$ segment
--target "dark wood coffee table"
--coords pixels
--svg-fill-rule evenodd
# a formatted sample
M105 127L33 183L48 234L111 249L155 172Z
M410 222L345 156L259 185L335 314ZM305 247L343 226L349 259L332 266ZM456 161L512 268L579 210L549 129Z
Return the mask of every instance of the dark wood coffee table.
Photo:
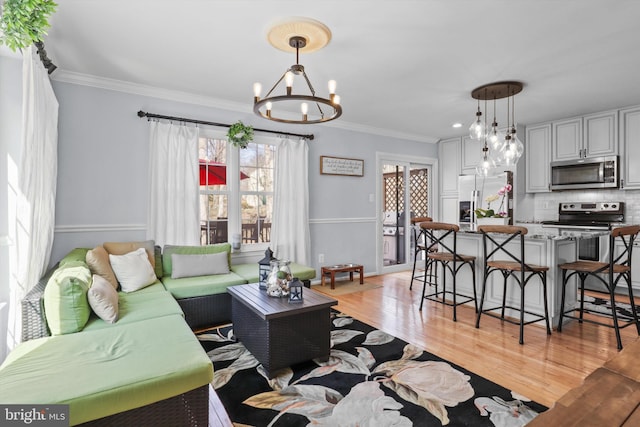
M328 359L330 351L330 307L339 304L336 300L310 289L304 288L303 303L289 303L287 298L276 298L270 297L256 284L232 286L226 289L232 298L232 320L235 335L263 366L271 379L277 370L302 362L317 358L324 362Z

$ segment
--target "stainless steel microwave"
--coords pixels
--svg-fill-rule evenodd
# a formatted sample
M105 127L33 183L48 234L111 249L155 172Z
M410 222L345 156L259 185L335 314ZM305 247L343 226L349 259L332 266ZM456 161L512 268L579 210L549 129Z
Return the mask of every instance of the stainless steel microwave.
M573 160L551 162L551 190L592 189L619 188L618 156L606 156L605 157L589 158L584 158Z

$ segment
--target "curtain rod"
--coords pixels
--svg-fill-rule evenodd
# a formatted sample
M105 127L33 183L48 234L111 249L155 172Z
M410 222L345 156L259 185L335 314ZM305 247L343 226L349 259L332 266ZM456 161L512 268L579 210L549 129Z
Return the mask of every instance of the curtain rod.
M170 116L162 115L151 113L145 112L141 110L136 114L141 118L145 117L150 118L154 118L178 121L183 122L199 124L222 127L231 127L231 124L226 124L192 119ZM300 134L285 132L269 130L263 129L253 128L254 131L277 134L281 135L294 136L305 138L309 140L313 140L315 135L311 134Z

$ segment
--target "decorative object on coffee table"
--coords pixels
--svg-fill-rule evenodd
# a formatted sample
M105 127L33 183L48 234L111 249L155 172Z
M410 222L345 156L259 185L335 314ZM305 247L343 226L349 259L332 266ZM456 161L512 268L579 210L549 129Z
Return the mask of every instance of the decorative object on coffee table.
M358 264L350 264L340 264L332 266L322 267L321 270L321 285L324 286L325 280L326 275L329 275L331 279L331 289L335 289L335 277L336 273L341 273L348 272L350 281L353 281L353 272L359 272L361 286L364 282L363 275L363 266Z
M330 350L330 307L339 304L335 299L311 290L307 290L305 300L298 304L290 304L284 298L270 298L253 284L229 286L226 291L232 296L232 318L235 336L263 366L270 379L279 369L316 358L323 361L328 361Z
M289 288L289 303L301 303L303 300L303 285L301 281L295 276L291 282L290 281Z
M267 279L267 294L272 297L289 297L289 285L292 280L292 274L289 265L291 261L285 260L273 260L271 263L271 271Z
M271 270L271 261L276 260L273 256L272 250L268 247L265 251L265 257L258 262L259 266L259 288L265 290L267 289L267 279Z

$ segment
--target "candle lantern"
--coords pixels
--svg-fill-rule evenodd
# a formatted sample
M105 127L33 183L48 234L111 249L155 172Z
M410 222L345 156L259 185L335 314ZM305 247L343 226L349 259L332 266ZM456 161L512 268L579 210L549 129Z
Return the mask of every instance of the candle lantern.
M294 303L303 302L303 283L296 277L294 277L289 285L289 302Z
M269 246L265 252L265 257L258 262L259 266L259 288L265 290L267 289L267 279L271 270L271 261L276 260L273 256L272 251Z

